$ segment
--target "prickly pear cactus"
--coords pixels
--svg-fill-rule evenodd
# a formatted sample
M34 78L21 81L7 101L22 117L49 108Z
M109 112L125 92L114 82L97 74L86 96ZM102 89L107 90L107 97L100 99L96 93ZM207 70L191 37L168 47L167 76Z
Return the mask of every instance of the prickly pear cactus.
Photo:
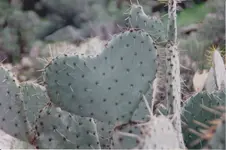
M156 60L156 50L154 47L152 39L147 32L130 30L114 36L100 55L94 58L82 59L77 56L65 56L54 59L45 69L45 75L48 93L52 102L63 109L85 117L91 117L100 121L104 121L113 124L117 121L126 122L131 119L134 111L139 104L143 94L145 94L149 89L152 82L155 77L156 69L155 58Z
M23 108L25 112L26 118L27 121L30 128L35 125L35 121L38 117L40 112L44 107L50 103L47 93L45 88L37 84L33 83L32 83L26 82L28 83L24 83L20 84L21 90L21 96L23 100Z
M17 82L13 75L4 68L1 65L0 72L0 82L1 80L0 87L0 93L1 97L0 102L0 129L7 133L8 134L19 139L23 141L28 141L27 134L28 136L26 121L24 113L22 106L22 101L20 98L20 90L16 82Z
M192 97L186 102L181 115L181 94L179 56L177 48L176 5L176 0L168 0L169 15L168 38L164 28L159 19L149 18L144 12L141 6L132 4L130 12L129 20L133 28L120 34L113 36L112 40L106 45L101 54L93 58L73 54L67 55L62 55L55 58L45 67L45 81L47 90L42 86L30 83L24 83L18 86L10 74L4 69L0 67L0 79L2 82L0 88L0 93L3 97L0 101L0 114L1 119L0 126L2 130L24 141L28 141L37 148L59 148L63 149L67 148L98 149L128 149L132 148L139 149L175 149L184 148L184 139L187 148L202 148L207 143L208 148L225 148L222 135L225 131L225 118L217 127L215 133L208 142L203 140L203 129L209 128L210 124L208 121L218 118L222 113L217 110L216 106L225 106L225 91L223 92L223 88L217 88L221 90L210 94L206 92L199 93ZM167 104L167 108L159 111L158 117L153 115L153 107L156 99L163 99ZM153 80L157 77L155 88L161 84L160 80L164 82L165 95L164 99L155 95L159 92L153 89ZM223 75L217 76L217 79L224 80ZM183 129L181 132L181 116L183 124ZM220 69L215 64L215 72ZM153 44L157 41L158 46ZM164 60L159 57L164 56ZM163 117L161 114L167 114ZM159 72L156 71L157 67Z
M157 50L157 56L156 60L157 68L156 77L155 79L156 85L153 90L154 90L153 99L154 103L153 104L155 109L159 103L164 103L164 101L163 101L166 97L166 89L165 85L166 81L166 59L165 61L166 54L165 45L167 41L166 27L165 27L160 18L150 16L146 15L141 5L132 4L131 7L129 14L128 21L132 28L141 29L149 33L154 40L156 44L155 46Z
M129 14L129 18L128 18L130 25L134 28L138 29L142 29L149 33L154 40L157 41L165 41L166 39L166 29L160 19L156 17L151 17L146 15L141 5L138 5L132 4L131 7Z
M36 132L36 136L34 137L33 144L34 145L38 148L55 148L70 149L74 148L81 149L100 149L100 144L96 126L92 118L84 118L70 114L70 113L63 111L58 107L55 107L51 105L43 109L38 118L36 122L35 130Z
M225 92L219 92L219 91L210 94L206 92L201 92L191 97L186 103L183 109L182 115L183 127L183 134L186 146L193 149L198 148L203 148L203 147L206 143L206 141L204 141L200 140L202 133L201 135L201 130L204 129L209 126L208 120L209 121L219 118L221 114L216 109L216 107L220 106L224 106L225 108Z
M108 148L115 149L127 149L136 147L138 145L139 141L135 138L130 137L119 134L122 132L125 133L140 135L142 134L141 130L136 126L137 124L145 122L149 120L149 115L150 113L148 108L147 108L147 104L148 106L150 105L145 103L145 100L148 103L147 97L151 99L151 91L153 90L150 90L147 94L146 92L146 96L143 96L143 99L146 98L140 102L139 105L134 112L134 113L131 119L128 123L115 125L106 123L105 122L95 121L97 125L97 129L102 149Z
M29 142L38 148L100 148L100 144L96 125L92 118L83 118L73 115L72 115L67 112L63 111L59 108L54 107L51 102L50 102L45 88L36 84L32 83L21 83L21 90L23 101L23 105L25 112L29 125L30 132L32 136L30 137Z
M172 122L176 132L179 142L180 147L181 149L185 149L184 139L183 138L181 124L181 115L180 117L181 109L181 94L180 73L180 66L179 55L177 39L177 0L169 0L168 3L168 32L167 30L168 36L167 34L168 41L166 47L166 90L167 96L166 94L167 107L169 114L172 115Z

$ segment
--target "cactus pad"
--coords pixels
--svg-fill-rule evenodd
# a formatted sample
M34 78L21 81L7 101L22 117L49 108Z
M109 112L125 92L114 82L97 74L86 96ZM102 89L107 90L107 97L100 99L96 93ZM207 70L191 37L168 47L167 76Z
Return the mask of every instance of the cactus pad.
M219 118L221 114L218 113L218 111L214 110L216 107L221 106L225 106L225 93L223 92L216 92L209 94L206 92L201 92L190 98L186 103L182 113L182 120L184 123L183 130L183 134L186 146L193 149L196 148L201 148L205 145L205 141L200 141L196 143L197 139L200 139L200 135L201 130L202 130L209 126L208 122L215 119Z
M20 90L16 83L16 81L10 73L5 69L1 67L0 70L0 93L1 97L0 102L0 129L4 131L6 133L23 141L28 141L27 136L28 133L27 130L26 122L23 110L22 109L22 102L20 98Z
M38 148L52 148L56 149L57 148L66 149L70 148L70 149L74 148L79 149L99 149L100 145L97 133L96 126L92 118L84 118L73 115L61 110L60 108L57 108L53 106L48 106L42 111L38 119L37 120L35 128L36 130L36 136L33 138L35 139L33 144Z
M35 121L38 117L41 110L48 105L49 102L50 104L50 101L46 92L46 91L45 87L43 87L37 84L33 83L22 83L21 86L21 90L23 101L23 106L27 119L29 127L31 127L34 125Z
M156 65L155 61L156 57L156 51L151 38L146 32L140 31L135 31L131 30L114 36L100 55L94 58L83 59L76 56L69 56L65 55L62 57L55 58L45 69L45 81L47 85L48 94L52 102L63 109L80 116L91 117L100 121L104 121L113 124L117 121L126 122L131 119L133 113L138 106L142 97L149 89L149 84L151 84L155 77L156 71Z
M129 21L132 27L135 28L142 29L149 33L154 40L157 41L165 41L166 39L165 29L166 29L160 19L156 17L150 17L146 15L142 7L143 6L133 4L131 7L131 9L129 15Z

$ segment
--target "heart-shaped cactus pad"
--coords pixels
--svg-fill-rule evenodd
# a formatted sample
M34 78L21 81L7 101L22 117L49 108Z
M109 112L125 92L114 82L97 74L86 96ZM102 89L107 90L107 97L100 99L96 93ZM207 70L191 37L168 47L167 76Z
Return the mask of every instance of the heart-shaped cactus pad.
M130 120L134 112L142 99L142 95L146 93L151 88L150 86L155 77L157 65L155 62L157 56L155 47L152 39L149 34L141 30L137 31L131 29L122 33L113 36L112 40L108 43L101 54L93 58L88 57L84 58L74 55L66 55L60 56L52 60L52 62L45 67L45 82L47 86L48 94L52 102L63 109L78 115L86 117L91 117L98 120L110 123L114 123L116 121L124 123Z

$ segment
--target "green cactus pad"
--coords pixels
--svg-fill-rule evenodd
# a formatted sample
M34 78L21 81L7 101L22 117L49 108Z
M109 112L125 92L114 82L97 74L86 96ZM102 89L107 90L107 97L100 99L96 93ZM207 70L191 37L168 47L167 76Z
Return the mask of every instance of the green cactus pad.
M4 131L6 133L23 141L28 141L27 136L28 133L27 130L26 122L24 114L22 108L22 102L20 98L20 90L16 83L16 81L13 77L7 70L2 67L0 69L0 96L1 94L0 103L0 129Z
M35 120L37 119L40 112L43 108L47 106L50 101L46 92L46 91L45 87L43 87L37 84L33 83L22 83L21 86L21 92L24 104L23 102L23 104L24 110L28 121L28 125L31 127L34 126Z
M76 56L65 56L54 59L45 69L45 80L47 87L48 94L52 102L63 109L81 116L90 117L102 121L114 124L117 121L122 122L126 122L131 119L133 113L138 106L143 95L148 91L151 84L155 77L157 64L155 63L156 55L156 50L154 47L151 37L146 33L142 31L128 31L114 36L100 55L94 58L83 59Z
M92 118L85 118L76 116L71 114L53 106L49 106L44 109L43 110L40 114L39 118L37 120L35 128L36 130L36 135L34 139L35 139L33 144L38 148L42 148L47 149L51 148L56 149L72 149L76 148L77 149L99 149L100 147L100 143L98 137L96 126Z
M135 28L142 29L149 33L151 36L155 41L166 41L166 29L160 19L156 17L150 17L146 15L144 11L142 6L133 4L131 7L131 9L129 15L129 21L132 27Z
M198 133L199 131L203 129L202 125L198 124L193 121L195 121L205 125L208 126L208 121L211 121L220 117L219 114L213 113L218 111L210 111L213 110L218 106L225 106L225 92L215 92L210 94L206 92L201 92L192 97L188 100L187 101L183 109L182 114L182 120L184 123L183 130L183 134L185 142L187 148L197 149L203 148L204 144L205 146L206 141L201 141L195 145L191 144L198 139L202 138L192 132L194 131Z
M133 138L120 135L116 135L116 137L115 138L114 125L105 123L104 122L96 121L98 132L99 137L102 149L107 149L112 148L117 149L132 148L136 146L137 144L137 140ZM145 122L149 120L149 116L150 114L148 110L144 101L145 100L142 100L136 110L135 110L133 115L131 119L133 123L134 122ZM131 133L140 135L140 131L138 128L131 124L127 123L128 124L125 128L121 128L120 131L120 132ZM146 93L146 99L151 100L152 92L152 90L151 90Z

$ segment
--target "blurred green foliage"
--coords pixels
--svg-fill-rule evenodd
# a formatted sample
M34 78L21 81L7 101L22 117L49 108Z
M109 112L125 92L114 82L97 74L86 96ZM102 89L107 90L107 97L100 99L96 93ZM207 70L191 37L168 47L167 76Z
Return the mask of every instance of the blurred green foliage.
M197 4L199 5L195 5L191 8L188 8L181 12L178 16L178 25L179 27L187 25L196 23L200 23L211 10L207 8L205 4Z

